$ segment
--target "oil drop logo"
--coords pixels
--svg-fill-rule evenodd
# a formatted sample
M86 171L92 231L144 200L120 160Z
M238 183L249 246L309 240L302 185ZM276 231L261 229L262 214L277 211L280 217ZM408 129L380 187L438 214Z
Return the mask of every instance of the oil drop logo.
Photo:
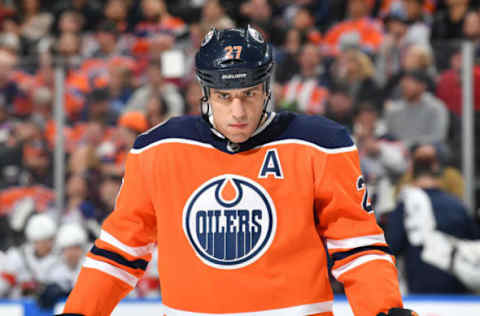
M208 180L193 192L185 205L183 212L183 228L187 238L195 252L202 262L212 267L220 269L237 269L251 264L260 258L269 248L275 235L277 218L275 206L267 191L259 184L246 177L230 174L226 174Z

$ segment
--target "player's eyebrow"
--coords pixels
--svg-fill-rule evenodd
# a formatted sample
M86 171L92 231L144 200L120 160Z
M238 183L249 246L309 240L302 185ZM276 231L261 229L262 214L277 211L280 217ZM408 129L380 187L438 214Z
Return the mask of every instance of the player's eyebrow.
M217 94L225 95L229 95L232 93L227 90L215 90L214 93Z
M252 87L247 89L243 91L243 93L253 91L259 90L260 86L257 85L257 86Z
M232 94L232 91L230 90L214 90L214 92L215 94L230 95ZM252 91L256 91L260 89L261 87L258 85L241 91L238 93L244 93Z

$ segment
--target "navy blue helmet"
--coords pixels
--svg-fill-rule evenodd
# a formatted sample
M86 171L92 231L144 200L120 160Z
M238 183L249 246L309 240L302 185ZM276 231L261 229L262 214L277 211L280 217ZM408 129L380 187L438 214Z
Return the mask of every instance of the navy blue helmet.
M265 42L261 34L255 29L249 26L246 28L232 28L219 31L214 28L207 33L195 58L196 75L201 85L205 88L228 89L234 89L251 87L261 83L267 83L266 91L269 90L268 83L271 76L273 67L272 50L271 45Z

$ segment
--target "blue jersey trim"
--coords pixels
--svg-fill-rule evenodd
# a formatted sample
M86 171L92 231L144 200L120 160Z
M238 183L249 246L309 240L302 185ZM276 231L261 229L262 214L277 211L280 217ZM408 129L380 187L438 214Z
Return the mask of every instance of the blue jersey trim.
M276 115L271 123L262 131L245 142L240 144L240 149L236 152L242 152L270 143L291 140L298 140L301 142L306 142L327 150L334 150L355 146L346 129L342 125L321 116L314 116L297 114L289 112L282 112ZM133 151L138 152L150 145L171 139L177 139L202 143L208 146L212 146L226 153L235 154L227 149L228 140L217 136L212 132L209 125L199 116L184 116L173 118L165 122L138 136L133 146Z
M138 136L133 146L133 149L138 150L158 141L173 138L178 138L208 143L200 136L197 130L199 126L201 118L198 116L183 116L172 118L165 122L158 125Z

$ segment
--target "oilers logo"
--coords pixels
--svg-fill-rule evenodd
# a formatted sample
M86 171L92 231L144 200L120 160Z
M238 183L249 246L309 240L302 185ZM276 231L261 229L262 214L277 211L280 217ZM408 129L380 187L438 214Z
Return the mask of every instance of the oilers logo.
M250 179L236 175L226 174L214 178L201 185L190 197L184 208L183 215L183 228L187 238L199 258L209 266L221 269L236 269L249 265L261 257L270 246L274 237L276 229L276 210L273 202L266 190L260 185Z

